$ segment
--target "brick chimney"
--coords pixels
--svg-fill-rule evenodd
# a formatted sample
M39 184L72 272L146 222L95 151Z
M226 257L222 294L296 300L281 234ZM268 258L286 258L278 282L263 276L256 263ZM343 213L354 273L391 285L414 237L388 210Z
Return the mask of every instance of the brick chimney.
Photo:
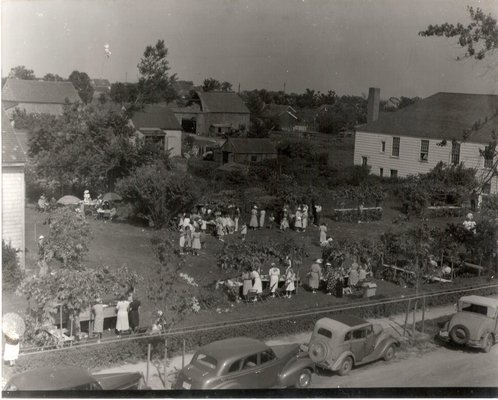
M379 116L380 93L380 89L378 88L369 88L368 102L367 109L367 123L370 123L377 120Z

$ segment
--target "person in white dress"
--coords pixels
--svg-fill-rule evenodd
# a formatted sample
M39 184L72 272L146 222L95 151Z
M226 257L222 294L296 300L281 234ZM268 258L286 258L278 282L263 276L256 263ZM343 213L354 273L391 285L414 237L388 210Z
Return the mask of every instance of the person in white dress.
M118 337L122 332L130 330L129 329L128 311L130 302L126 298L125 296L122 296L118 302L116 306L117 316L116 330L118 333Z
M253 268L252 272L251 273L251 277L253 280L254 281L252 290L257 292L255 293L261 294L263 291L262 287L262 283L260 275L256 268Z
M286 271L286 276L285 287L286 295L287 299L292 297L292 293L296 290L294 281L296 277L296 276L291 266L289 266Z
M301 231L303 227L302 222L302 211L300 207L299 207L296 212L295 217L295 222L294 226L296 231Z
M308 206L306 205L303 206L302 217L302 224L303 232L306 231L308 224L308 220L309 216L308 211Z
M280 274L280 268L276 267L275 263L271 263L271 267L269 270L270 283L269 281L270 289L270 290L272 297L275 297L275 292L277 291L278 287L279 280Z
M18 334L14 332L4 333L4 362L8 362L10 366L13 366L18 358L19 354L20 346L20 338Z
M265 222L265 216L266 212L263 208L260 212L259 225L259 229L264 228Z

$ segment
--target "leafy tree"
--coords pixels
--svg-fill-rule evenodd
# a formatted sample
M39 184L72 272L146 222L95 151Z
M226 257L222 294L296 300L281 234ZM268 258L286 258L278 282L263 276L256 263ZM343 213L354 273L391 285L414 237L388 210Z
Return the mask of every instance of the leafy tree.
M57 74L47 73L43 78L44 81L64 81L64 78L61 77Z
M467 7L471 22L466 25L459 23L455 24L445 23L437 25L429 25L426 30L419 32L419 35L427 37L434 36L451 38L458 37L458 45L466 50L463 57L472 57L478 60L481 60L498 48L498 31L497 20L490 14L486 15L480 8Z
M93 97L94 90L91 84L90 78L85 72L73 71L69 76L68 81L72 82L78 93L83 102L87 104L91 102Z
M145 50L142 58L138 66L140 76L138 84L139 97L139 101L147 104L151 103L155 103L163 101L169 102L176 98L176 92L172 84L176 81L176 74L169 76L168 72L170 69L168 59L167 61L168 50L165 46L164 40L158 40L155 46L148 45Z
M179 213L191 207L200 196L200 189L198 182L194 182L190 175L164 163L161 159L150 164L139 167L128 176L122 179L118 182L116 187L118 192L133 205L136 215L140 216L148 220L154 226L159 227L168 222Z
M76 315L93 305L97 298L110 297L117 297L123 294L131 287L135 287L143 278L123 267L113 270L105 266L100 266L96 268L82 268L78 270L66 269L58 269L49 274L29 276L21 284L17 293L25 296L28 300L32 299L39 307L39 313L36 318L41 322L54 323L53 319L58 310L60 305L72 315Z
M36 79L36 77L33 70L28 69L23 65L19 66L13 67L9 73L8 77L10 78L28 80L32 80Z
M119 104L123 104L136 103L138 96L138 84L134 83L127 83L117 82L111 84L110 97L113 101Z
M47 218L46 223L49 227L49 233L43 244L44 258L49 264L51 260L59 260L64 268L79 268L84 257L88 251L88 245L91 238L91 233L88 222L85 220L84 216L76 212L71 207L62 207L54 210Z
M21 269L17 256L17 251L8 243L2 240L2 287L4 291L10 289L15 289L20 283L24 276L23 272Z
M232 90L232 84L230 82L224 81L221 84L221 91L226 92L231 92Z
M213 78L208 78L204 80L202 88L204 92L217 91L221 90L221 83L217 80Z
M414 104L421 99L418 97L408 98L410 97L401 96L399 100L398 107L398 109L401 109L413 104Z

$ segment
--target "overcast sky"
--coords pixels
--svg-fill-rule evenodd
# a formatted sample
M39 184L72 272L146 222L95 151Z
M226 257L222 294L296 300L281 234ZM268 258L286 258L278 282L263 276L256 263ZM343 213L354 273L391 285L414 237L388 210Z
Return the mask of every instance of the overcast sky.
M471 60L454 61L463 52L452 39L419 37L417 33L431 23L467 21L466 5L480 6L486 12L498 16L498 0L342 0L83 0L2 0L2 76L6 76L13 66L24 65L33 70L40 77L49 72L66 77L74 70L87 72L91 77L104 77L114 81L137 81L137 65L146 46L163 38L169 50L170 71L178 73L178 78L200 84L207 76L231 82L236 90L239 82L242 90L258 88L281 90L286 81L286 91L303 92L307 87L324 92L331 89L340 94L366 94L370 86L381 87L381 97L400 96L427 96L439 91L479 93L498 93L496 70L489 71L490 60L479 62ZM111 57L107 60L103 49L106 43L110 44Z

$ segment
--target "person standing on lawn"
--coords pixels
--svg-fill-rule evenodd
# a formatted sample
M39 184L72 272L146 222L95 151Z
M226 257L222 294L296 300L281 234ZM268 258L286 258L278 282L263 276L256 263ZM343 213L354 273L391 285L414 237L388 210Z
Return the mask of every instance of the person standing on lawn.
M193 239L192 246L193 254L197 256L199 256L199 252L201 248L201 244L200 237L201 239L201 234L197 229L192 235Z
M139 311L141 304L141 302L137 299L133 299L129 306L129 313L128 315L130 328L134 333L139 327Z
M322 222L319 227L320 235L320 244L324 243L327 239L327 235L326 237L327 231L327 226Z
M180 247L180 255L182 255L184 254L185 240L185 233L183 229L183 227L180 233L179 245Z
M245 268L247 269L242 273L242 279L243 285L242 290L243 298L246 298L249 291L253 289L251 273L249 268Z
M286 275L285 288L286 293L285 297L289 298L289 300L292 296L292 292L294 292L296 288L295 289L295 284L294 282L296 278L296 275L292 268L291 264L287 269L286 271Z
M262 229L264 228L265 222L265 216L266 212L263 208L260 212L259 224L259 228Z
M192 232L190 228L192 226L188 225L185 228L185 244L186 252L190 252L192 248Z
M128 315L129 303L124 295L122 295L116 306L117 316L116 330L119 338L123 331L124 332L129 330L129 324Z
M239 228L239 221L241 212L239 207L238 206L235 210L234 214L235 232L237 232Z
M4 333L4 363L8 363L10 366L14 366L17 359L18 359L20 348L20 336L15 332Z
M269 269L269 273L270 283L269 281L270 290L272 297L275 297L276 290L277 292L280 275L280 268L276 267L275 263L271 263L271 268Z
M322 261L321 259L317 259L311 266L309 274L309 280L308 282L313 294L315 294L317 289L319 288L320 280L322 276L322 272L321 267Z
M302 223L302 211L301 207L298 207L295 214L295 222L294 224L295 230L299 232L302 231L303 226Z
M325 269L326 287L327 295L332 295L332 294L335 290L337 275L336 271L335 271L330 262L325 263Z
M262 281L258 269L255 267L252 268L251 276L253 284L252 287L253 291L256 291L257 294L261 294L263 291L262 285Z
M305 232L308 225L308 217L309 219L308 211L308 207L307 205L303 205L302 220L302 224L303 232Z
M253 228L253 230L258 228L258 212L256 204L251 211L251 217L249 225L252 230Z
M242 239L240 240L244 241L246 240L247 230L247 225L245 224L242 225L241 233L241 237Z
M273 229L274 221L275 223L275 218L273 212L270 212L269 219L269 229L271 230Z
M103 306L102 301L99 297L96 301L96 304L92 306L93 326L93 334L97 336L99 343L102 338L104 323L104 304Z

